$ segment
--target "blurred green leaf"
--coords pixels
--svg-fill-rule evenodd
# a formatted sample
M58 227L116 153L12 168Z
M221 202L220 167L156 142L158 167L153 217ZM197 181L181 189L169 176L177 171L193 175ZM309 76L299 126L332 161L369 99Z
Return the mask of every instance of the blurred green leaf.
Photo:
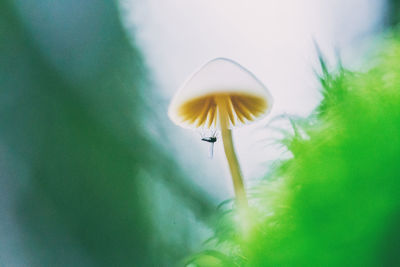
M17 206L14 211L19 228L24 237L21 247L16 248L30 266L151 266L170 265L177 261L190 250L184 231L197 231L188 218L190 214L199 220L207 222L214 209L207 194L195 188L176 164L166 148L148 133L149 124L157 124L157 113L164 108L159 106L148 82L148 75L139 52L125 34L119 20L118 10L114 2L90 1L0 1L0 140L4 153L10 150L10 162L4 164L27 170L23 177L16 172L0 177L16 188ZM160 221L169 227L163 231L164 238L160 237ZM167 216L159 210L173 207L173 212ZM11 262L11 256L7 256L2 262ZM177 241L173 236L182 236Z

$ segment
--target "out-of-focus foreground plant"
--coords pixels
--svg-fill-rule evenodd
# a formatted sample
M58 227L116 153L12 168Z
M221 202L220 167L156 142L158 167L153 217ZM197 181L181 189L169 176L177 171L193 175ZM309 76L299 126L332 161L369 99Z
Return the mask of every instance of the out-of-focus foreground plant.
M75 0L51 1L0 1L0 217L0 266L169 266L189 251L197 230L188 223L189 218L196 218L201 222L211 214L211 207L207 195L193 187L188 179L182 179L182 174L164 146L148 131L160 125L155 115L161 106L151 104L157 102L147 81L146 72L140 55L125 35L120 23L118 11L113 1L79 1Z
M396 26L400 21L400 0L386 0L386 10L387 8L385 19L386 25L391 26Z
M251 189L250 203L254 210L255 226L252 230L252 237L248 240L244 240L239 237L240 233L233 227L234 212L228 210L224 212L217 227L215 236L207 241L208 251L194 255L189 261L191 266L207 266L210 262L215 266L397 266L400 262L400 233L399 229L400 215L400 40L392 36L382 48L382 52L374 67L364 74L347 71L340 67L336 72L330 73L321 57L322 74L321 79L323 100L312 116L299 124L293 119L294 134L288 135L283 142L293 157L281 163L258 185Z

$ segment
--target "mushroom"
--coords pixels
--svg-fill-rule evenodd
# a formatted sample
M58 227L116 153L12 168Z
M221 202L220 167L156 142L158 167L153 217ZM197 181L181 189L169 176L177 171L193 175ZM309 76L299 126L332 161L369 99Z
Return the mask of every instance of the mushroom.
M176 124L182 127L194 129L198 128L215 129L220 129L225 152L233 182L236 199L240 207L247 207L247 200L243 183L242 175L237 157L234 148L232 138L232 129L242 125L245 125L261 118L268 114L272 106L272 97L267 89L251 72L232 60L225 58L217 58L208 62L195 72L189 78L177 92L170 103L168 114L171 120Z

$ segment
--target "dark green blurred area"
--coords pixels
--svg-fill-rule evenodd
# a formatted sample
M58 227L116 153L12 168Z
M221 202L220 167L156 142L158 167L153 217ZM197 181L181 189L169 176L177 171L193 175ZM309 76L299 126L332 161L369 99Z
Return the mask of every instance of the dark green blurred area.
M207 194L198 190L185 178L164 145L146 129L159 127L158 117L165 107L155 105L157 98L152 92L141 56L126 36L120 23L118 9L113 1L0 1L0 197L1 234L0 266L171 266L192 250L191 243L196 242L196 231L188 217L207 223L213 209Z
M400 0L387 0L387 13L385 17L385 19L387 26L396 26L400 21Z

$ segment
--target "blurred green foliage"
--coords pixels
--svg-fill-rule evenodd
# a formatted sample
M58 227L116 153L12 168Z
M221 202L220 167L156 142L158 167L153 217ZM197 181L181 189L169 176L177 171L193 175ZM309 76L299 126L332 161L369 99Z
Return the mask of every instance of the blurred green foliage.
M387 15L385 19L388 26L396 26L400 21L400 1L398 0L387 0Z
M152 135L149 128L159 130L158 113L165 112L164 107L154 104L157 100L152 91L140 53L126 36L120 22L117 7L113 1L33 1L0 1L0 117L1 191L2 199L11 205L0 204L2 219L0 230L16 227L18 236L2 237L2 246L14 248L13 255L0 252L0 266L16 266L15 261L25 266L169 266L190 251L190 241L197 229L191 228L188 217L193 216L201 222L206 222L214 210L206 193L195 189L182 173L164 145Z
M294 129L283 141L292 155L290 159L280 163L261 183L250 190L250 199L253 215L251 219L254 225L250 237L242 237L239 231L235 231L235 213L228 208L221 218L211 245L207 243L208 248L217 249L223 256L213 254L213 260L222 266L400 266L400 232L398 227L400 218L400 40L393 35L381 49L382 52L375 66L365 73L358 73L345 70L341 66L335 73L328 72L325 62L320 54L322 72L320 78L322 89L323 100L313 114L305 120L291 119ZM210 257L209 253L195 255L190 266L210 266L203 263ZM224 264L224 257L230 258L234 263Z

